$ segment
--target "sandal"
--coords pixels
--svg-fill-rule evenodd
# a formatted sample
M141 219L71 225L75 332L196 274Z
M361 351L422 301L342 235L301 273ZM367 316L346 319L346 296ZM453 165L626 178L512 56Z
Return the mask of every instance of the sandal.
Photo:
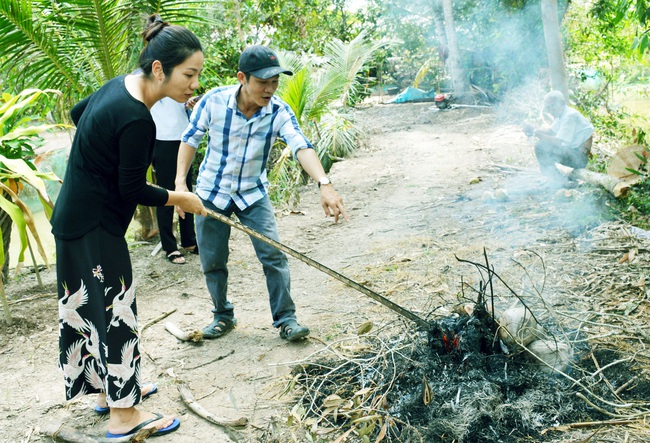
M237 323L237 319L234 318L230 319L214 319L211 324L202 329L203 337L207 339L211 339L218 338L224 335L235 327Z
M123 438L132 436L138 432L139 430L143 429L148 425L156 421L163 419L163 415L156 412L154 418L145 421L123 434L115 434L108 431L106 433L106 438ZM151 436L158 436L167 434L176 431L180 426L180 421L178 418L174 418L171 424L166 427L162 428L157 428Z
M184 264L186 263L184 255L180 252L180 251L176 250L171 252L166 256L169 261L174 264Z
M290 319L281 324L280 330L280 337L289 341L295 341L299 339L307 337L310 333L310 330L306 327L299 325L295 319Z
M189 253L195 255L199 255L199 250L198 245L193 245L195 246L188 247L184 247L185 250Z

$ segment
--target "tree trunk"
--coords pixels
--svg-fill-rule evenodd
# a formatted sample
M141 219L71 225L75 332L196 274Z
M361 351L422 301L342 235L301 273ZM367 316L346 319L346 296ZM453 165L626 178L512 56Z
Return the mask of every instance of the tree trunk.
M460 53L458 45L453 16L452 0L442 0L443 11L444 13L445 27L449 53L449 68L453 87L453 91L456 95L461 96L469 94L470 90L469 82L460 62Z
M5 260L2 269L2 273L1 277L3 282L7 282L9 267L9 260L10 262L9 252L11 236L13 224L12 220L8 213L0 209L0 231L2 232L3 248Z
M159 233L156 215L155 208L142 205L138 205L135 212L134 217L140 228L139 233L139 239L145 241L150 239Z
M442 19L444 12L442 8L441 0L436 0L433 2L432 19L433 17L435 31L440 45L445 47L445 51L448 45L446 36L445 32L444 23Z
M9 267L9 249L11 234L13 223L8 213L1 209L0 210L0 229L2 233L4 257L5 258L2 270L2 274L0 276L0 301L1 301L5 319L5 323L9 326L13 325L13 321L6 297L4 284L7 280Z
M442 19L443 13L442 6L439 0L434 0L432 10L432 14L436 36L438 40L438 53L440 60L440 71L437 75L437 83L438 92L441 92L440 81L444 77L447 70L447 64L449 52L448 47L447 38L445 32L444 23Z
M542 0L541 5L541 9L544 31L545 40L549 65L551 84L552 89L562 92L567 100L569 99L567 79L564 60L562 38L559 25L557 0Z

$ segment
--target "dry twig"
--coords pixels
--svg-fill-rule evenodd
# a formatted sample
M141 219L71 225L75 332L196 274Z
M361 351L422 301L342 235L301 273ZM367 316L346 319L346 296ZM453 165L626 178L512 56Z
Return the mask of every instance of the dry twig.
M242 427L248 425L248 419L243 417L235 420L231 420L226 418L218 417L208 411L194 399L194 397L189 387L184 382L179 382L178 389L181 395L183 401L187 407L199 416L216 425L224 427Z

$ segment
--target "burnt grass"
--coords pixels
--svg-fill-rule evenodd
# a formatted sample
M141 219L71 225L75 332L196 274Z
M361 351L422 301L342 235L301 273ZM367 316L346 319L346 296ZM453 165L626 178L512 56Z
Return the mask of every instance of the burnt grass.
M370 433L370 441L374 441L382 430L386 433L386 441L413 442L538 442L549 441L558 436L551 431L553 427L575 423L600 421L612 418L591 407L576 394L585 390L565 376L540 370L540 366L522 354L505 354L495 339L495 323L484 309L478 309L470 316L455 315L431 322L431 330L380 340L384 349L375 349L350 360L327 359L294 368L294 374L301 374L299 384L312 391L302 399L306 411L343 431L352 426L360 427L360 418L380 415L383 419ZM634 368L621 364L610 370L599 370L622 357L614 349L602 349L595 351L574 348L574 360L567 373L594 394L606 400L625 401L625 392L617 393L618 400L611 390L634 378ZM322 405L333 394L343 399L357 398L351 403L358 407L352 414L340 409L334 414ZM634 396L650 392L650 382L639 380L634 387ZM371 392L364 401L358 394L365 390ZM368 343L377 343L373 337L365 337ZM603 379L607 379L612 387L606 389ZM399 352L386 351L391 347L400 348ZM373 362L361 367L359 361Z

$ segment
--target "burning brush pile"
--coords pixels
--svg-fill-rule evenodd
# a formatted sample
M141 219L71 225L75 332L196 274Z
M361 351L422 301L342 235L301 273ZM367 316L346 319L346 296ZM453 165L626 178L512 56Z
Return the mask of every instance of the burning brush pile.
M589 349L585 338L577 328L571 331L559 327L549 306L531 306L512 293L516 302L499 310L493 287L497 284L509 289L508 285L492 270L485 256L485 264L466 262L476 266L481 275L481 282L454 310L453 314L440 318L430 317L428 330L415 331L410 323L396 323L373 331L371 322L361 326L356 337L345 338L330 344L314 359L294 368L289 389L295 389L301 397L291 412L290 422L306 434L300 441L357 442L523 442L564 441L567 432L585 432L582 437L594 434L604 426L631 423L648 414L643 405L627 397L631 385L648 394L650 384L634 375L632 359L623 359L612 349Z

